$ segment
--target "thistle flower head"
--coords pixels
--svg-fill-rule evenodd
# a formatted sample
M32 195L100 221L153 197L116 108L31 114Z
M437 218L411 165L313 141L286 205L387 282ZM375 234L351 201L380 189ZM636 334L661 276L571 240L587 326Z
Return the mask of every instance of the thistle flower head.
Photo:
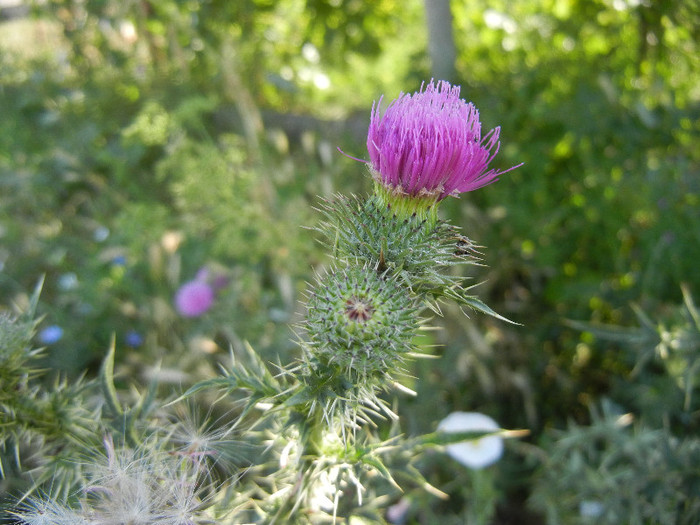
M194 279L183 284L176 293L174 301L176 309L181 316L188 317L197 317L205 313L211 308L218 293L229 284L229 278L225 272L216 270L205 266L198 271Z
M13 513L20 523L30 525L110 525L118 524L149 525L193 525L199 522L198 476L174 456L164 456L158 459L159 465L150 462L150 458L141 457L120 451L111 451L108 457L108 464L103 467L102 477L95 479L99 483L84 488L85 494L79 501L79 508L71 508L68 504L48 496L32 497L19 509Z
M449 267L459 264L478 264L479 254L476 246L466 237L460 234L458 229L443 221L432 222L415 214L411 214L407 217L400 217L395 207L385 202L376 194L366 199L339 196L335 201L327 201L321 210L327 220L320 223L317 229L326 237L326 243L336 251L334 255L340 259L360 261L366 265L386 270L397 275L415 294L434 293L451 288L463 279L449 271Z
M352 377L359 378L390 373L395 366L403 360L405 353L413 348L411 342L417 328L416 307L409 293L394 279L379 274L374 270L365 267L340 269L321 277L309 300L306 330L310 337L313 351L317 358L331 366L336 366Z
M199 522L202 500L200 496L208 487L202 487L200 483L206 474L202 472L202 465L185 456L172 455L164 451L148 449L134 450L115 446L108 437L105 441L106 455L91 465L90 483L84 487L76 509L49 496L30 498L23 508L14 513L21 523L29 525L53 525L74 524L107 525L121 524L144 525L193 525Z
M495 181L502 172L487 167L499 150L500 126L482 136L478 110L473 105L460 98L460 87L441 80L436 84L432 81L413 94L402 94L387 107L383 115L380 111L381 100L373 105L367 141L371 167L379 188L393 197L405 197L426 201L424 206L429 206L449 196L478 189Z
M213 304L215 296L215 292L211 285L202 281L194 280L183 284L178 290L175 297L175 305L178 312L185 317L197 317L203 314L210 309Z
M53 499L47 495L40 496L31 498L24 502L18 511L11 513L19 520L19 523L27 525L90 525L93 523L69 507Z

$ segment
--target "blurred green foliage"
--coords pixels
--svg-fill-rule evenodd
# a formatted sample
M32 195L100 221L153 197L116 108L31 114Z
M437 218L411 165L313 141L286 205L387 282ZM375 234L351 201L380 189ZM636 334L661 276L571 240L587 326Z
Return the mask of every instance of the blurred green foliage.
M602 340L615 341L622 344L629 371L626 377L617 377L609 394L615 399L605 398L592 407L592 423L586 427L570 422L566 431L554 433L547 449L549 456L542 466L531 499L546 513L549 523L618 523L622 521L637 523L686 524L696 523L700 518L700 502L694 496L700 486L700 441L697 437L698 389L700 377L700 313L688 291L684 289L684 305L665 312L662 319L653 320L637 307L638 328L573 323L577 328L588 330ZM623 408L631 412L622 414Z
M335 191L364 192L371 184L361 165L336 153L335 147L362 158L371 101L415 89L430 76L421 2L334 0L159 1L54 0L35 3L32 14L42 37L12 45L0 38L0 295L3 304L27 305L26 291L46 275L38 311L65 333L46 353L47 365L72 375L97 366L115 333L118 366L145 382L154 362L185 372L171 381L187 383L210 372L228 348L248 340L270 360L282 359L293 348L287 323L299 318L298 294L324 257L310 230L317 218L310 207ZM485 129L501 125L503 146L494 164L501 168L525 162L495 185L444 203L443 211L484 249L485 266L474 275L481 297L498 312L525 325L515 328L479 315L465 323L460 312L446 308L443 329L425 340L445 344L442 360L415 364L417 398L402 403L405 432L426 431L451 410L479 409L507 427L530 427L533 444L570 418L583 426L600 397L622 392L633 367L617 340L602 343L590 330L576 330L566 318L627 326L635 322L630 300L646 312L663 313L681 300L681 283L697 297L700 292L700 170L699 9L695 2L610 0L478 1L452 4L462 96L479 107ZM171 307L174 290L206 264L227 270L231 279L211 312L200 319L182 320ZM528 495L532 468L527 450L519 450L497 468L496 485L504 496L496 516L504 522ZM652 428L663 418L665 397L653 396L618 397L625 409L647 414ZM464 499L457 488L452 503L424 507L421 520L461 518L455 509ZM455 469L426 460L432 484L453 478ZM681 434L698 428L697 413L690 412ZM143 342L130 348L127 333L141 334ZM1 21L5 35L10 34L18 21ZM667 375L659 383L672 390Z

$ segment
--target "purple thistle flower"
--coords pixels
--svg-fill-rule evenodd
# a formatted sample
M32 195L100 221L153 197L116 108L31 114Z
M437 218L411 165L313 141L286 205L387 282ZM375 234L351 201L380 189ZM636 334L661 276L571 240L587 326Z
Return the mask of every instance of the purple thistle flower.
M186 317L197 317L205 313L213 304L215 295L214 291L210 285L202 281L194 280L186 283L181 286L177 292L175 298L175 306L177 311L182 315Z
M436 85L432 80L427 86L422 85L420 90L412 95L403 93L387 107L383 116L380 112L381 99L373 105L367 140L370 163L376 180L393 196L399 197L404 196L439 201L448 196L475 190L496 181L498 176L519 166L502 171L487 168L499 149L500 127L496 127L482 137L478 111L473 104L460 99L460 87L441 80Z
M212 288L215 294L227 286L229 282L229 277L222 273L213 273L208 267L203 267L198 270L194 280L195 281L208 283Z
M210 276L210 272L208 268L204 266L198 270L198 271L195 276L194 280L196 281L203 282L207 282Z

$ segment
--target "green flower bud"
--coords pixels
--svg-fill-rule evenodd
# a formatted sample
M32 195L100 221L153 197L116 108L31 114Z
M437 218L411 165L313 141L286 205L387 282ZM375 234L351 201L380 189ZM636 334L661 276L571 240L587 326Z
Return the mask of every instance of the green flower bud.
M381 271L388 271L399 276L413 292L440 295L459 281L450 274L449 268L457 264L476 263L478 253L469 239L459 234L456 228L442 221L432 222L414 214L402 219L388 202L376 196L364 200L339 196L337 200L328 203L321 209L327 219L318 228L334 246L335 255L341 259L358 260L369 266L376 266Z
M319 276L316 287L311 291L308 303L307 323L305 329L310 339L310 347L315 359L327 366L341 370L347 377L358 378L389 374L398 368L408 352L415 349L412 341L418 327L417 306L409 291L403 288L397 280L369 268L360 266L334 270L323 276Z

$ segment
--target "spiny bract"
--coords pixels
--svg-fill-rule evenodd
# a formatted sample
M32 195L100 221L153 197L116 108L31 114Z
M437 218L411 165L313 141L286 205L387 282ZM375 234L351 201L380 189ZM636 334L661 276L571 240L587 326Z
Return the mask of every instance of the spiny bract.
M365 199L338 196L336 200L326 202L321 210L327 219L318 226L318 230L325 235L329 243L333 242L336 257L349 260L358 260L367 265L374 265L381 271L388 271L398 276L409 288L418 293L441 290L456 283L456 279L445 270L449 267L459 264L478 264L478 253L473 243L453 226L443 221L432 223L415 215L403 219L397 216L391 207L385 204L376 195Z
M328 365L339 367L354 377L390 373L414 347L412 341L418 326L416 305L411 295L396 280L367 267L350 267L339 270L335 270L319 277L316 287L310 292L306 330L310 338L311 347L316 358Z

